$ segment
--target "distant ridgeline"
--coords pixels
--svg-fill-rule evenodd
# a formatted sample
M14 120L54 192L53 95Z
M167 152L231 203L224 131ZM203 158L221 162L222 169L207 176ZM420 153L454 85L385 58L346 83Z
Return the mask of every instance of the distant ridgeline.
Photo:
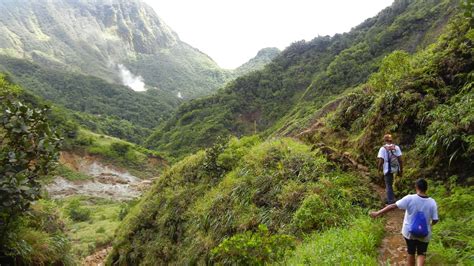
M445 29L451 17L456 14L459 3L445 0L427 1L418 1L396 0L392 6L385 9L376 16L367 20L347 33L315 38L310 42L300 41L292 44L263 69L241 77L231 82L222 90L212 96L184 103L172 118L152 135L147 141L147 146L169 153L173 156L179 157L207 146L214 142L218 136L231 134L239 136L263 132L265 136L273 133L288 134L301 130L309 126L313 116L322 106L342 93L367 81L371 74L376 72L385 56L396 50L402 50L413 53L433 43Z

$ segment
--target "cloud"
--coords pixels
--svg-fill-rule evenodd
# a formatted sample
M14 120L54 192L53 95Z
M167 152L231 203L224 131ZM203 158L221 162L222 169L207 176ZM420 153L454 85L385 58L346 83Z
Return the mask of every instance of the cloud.
M120 71L120 75L123 83L126 86L130 87L132 90L137 91L146 91L145 84L142 77L133 75L124 65L118 63L118 67Z

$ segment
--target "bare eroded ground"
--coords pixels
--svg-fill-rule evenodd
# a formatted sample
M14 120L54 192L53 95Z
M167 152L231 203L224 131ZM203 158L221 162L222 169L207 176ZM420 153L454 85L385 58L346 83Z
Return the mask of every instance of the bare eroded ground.
M153 180L143 180L134 176L124 169L104 163L100 159L93 156L82 156L74 154L62 152L60 162L67 167L73 170L92 177L87 180L70 181L60 176L55 177L54 181L47 185L46 188L51 198L61 198L72 195L82 195L119 200L128 200L136 198L142 194L143 190L150 186Z

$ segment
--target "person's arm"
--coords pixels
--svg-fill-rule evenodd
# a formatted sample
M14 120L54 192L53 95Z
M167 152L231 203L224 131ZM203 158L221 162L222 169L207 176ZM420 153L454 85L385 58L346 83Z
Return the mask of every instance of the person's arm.
M384 154L382 153L386 150L382 147L381 147L378 152L377 157L377 168L378 172L382 174L383 176L383 168L385 160L384 159Z
M432 211L432 221L431 225L436 225L434 224L438 223L439 219L438 214L438 210L436 202L434 202Z
M397 208L397 206L395 203L393 204L388 205L382 209L378 211L376 211L370 212L370 216L373 218L375 218L383 214L393 210Z
M379 173L383 173L383 169L384 159L382 158L378 158L378 169Z
M399 175L402 176L403 174L403 162L401 154L398 158L399 164L400 166L400 170Z

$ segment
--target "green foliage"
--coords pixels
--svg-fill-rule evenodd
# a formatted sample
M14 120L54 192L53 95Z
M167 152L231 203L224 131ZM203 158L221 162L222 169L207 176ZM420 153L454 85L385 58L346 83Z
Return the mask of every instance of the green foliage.
M252 72L235 80L212 96L188 102L180 106L177 112L151 135L146 142L147 147L167 152L174 157L181 158L185 155L211 145L220 136L234 135L241 136L259 133L265 136L270 134L281 135L289 135L295 133L308 126L313 116L319 114L318 110L341 93L366 82L373 73L377 71L383 58L394 51L400 51L391 56L382 67L387 73L373 78L379 86L397 86L411 66L402 64L407 60L407 53L412 53L426 46L435 40L444 29L447 20L457 12L457 4L452 1L395 1L392 6L379 13L376 17L369 19L349 32L332 36L320 36L308 42L304 41L293 43L260 71ZM394 67L399 72L393 77L389 71Z
M3 262L30 265L41 265L52 264L73 265L75 261L70 252L71 247L70 242L65 233L64 223L58 214L56 205L44 201L39 199L41 190L40 180L52 172L55 163L60 142L55 130L51 129L50 124L60 120L51 120L56 118L47 107L38 108L39 105L37 99L25 93L20 87L11 84L9 80L4 75L0 75L0 162L0 198L1 202L0 211L0 254ZM24 102L31 104L36 108L31 107Z
M0 69L9 72L15 82L24 88L56 104L85 114L77 114L78 121L91 128L96 124L105 128L108 133L123 134L117 129L111 127L124 126L132 127L129 131L137 130L131 124L144 128L152 128L158 125L177 105L179 101L176 97L155 90L139 93L133 91L127 87L107 82L98 78L75 73L49 69L28 61L4 56L0 56ZM122 119L133 123L120 122ZM103 124L109 124L109 129Z
M213 259L217 264L230 265L264 265L270 263L280 262L289 251L295 249L295 240L293 236L280 234L272 235L265 225L259 225L257 232L246 232L232 236L231 238L226 239L218 246L212 250Z
M104 248L110 244L114 238L114 234L120 222L119 215L120 211L130 205L133 206L135 202L119 202L102 199L87 197L82 197L74 196L54 201L60 206L58 208L63 216L69 216L70 206L77 204L81 211L89 213L89 218L85 221L76 221L72 219L66 219L64 226L68 230L68 235L73 242L70 252L80 259L90 255L100 249Z
M435 183L430 183L430 196L436 200L438 205L440 222L433 227L433 238L430 244L430 249L428 257L428 262L432 264L468 264L472 263L472 255L474 251L474 244L471 239L474 235L474 188L471 186L464 187L455 184L456 178L453 178L449 184Z
M407 52L401 51L395 51L390 54L384 58L380 66L379 71L373 74L368 82L369 85L375 88L380 91L385 91L387 90L392 91L396 90L402 86L401 82L406 80L408 74L412 69L410 60L410 56Z
M92 178L93 177L83 174L83 173L72 170L66 166L59 164L54 170L51 174L51 176L60 176L68 180L73 181L88 180Z
M368 217L362 216L350 222L350 226L343 228L333 228L321 233L314 233L308 236L296 249L293 254L285 259L283 265L351 265L355 264L360 265L378 265L377 259L377 248L383 236L383 226L381 222L372 220Z
M32 205L27 215L23 216L16 220L17 226L13 228L2 238L8 244L2 250L2 254L15 259L16 263L31 265L47 265L51 264L72 265L76 264L75 258L71 255L71 243L65 232L65 223L61 220L57 205L47 201L39 200Z
M127 154L130 150L131 149L131 145L127 143L115 142L114 142L110 145L110 149L114 152L118 154L119 156L123 156Z
M1 205L0 208L0 232L4 233L8 228L10 222L18 218L23 212L27 210L31 202L39 198L41 186L39 182L40 178L47 175L52 168L56 159L60 141L54 130L50 128L46 115L48 108L34 109L29 107L14 99L6 98L2 98L0 107L2 111L0 125L0 188L2 192L0 196Z
M205 160L203 165L205 170L209 175L214 177L215 178L220 178L225 172L225 170L217 161L220 154L226 149L227 143L227 139L223 138L218 138L216 142L213 146L207 149L206 148L206 153Z
M324 230L345 224L353 217L348 213L357 214L374 204L375 198L368 188L365 180L352 174L342 172L318 151L311 151L310 147L290 139L277 139L259 143L257 136L240 139L232 138L227 145L217 144L212 148L188 157L177 163L158 180L137 206L130 211L123 221L114 244L114 250L107 263L132 264L154 263L173 264L230 263L242 260L248 261L254 259L260 263L277 260L288 246L283 239L300 236L313 230ZM308 222L308 227L297 227L305 217L296 212L303 213L302 208L309 218L319 215L327 215L327 219L323 218L314 223ZM305 202L316 195L322 199L323 210L311 208ZM252 250L255 241L270 241L262 247ZM257 229L259 225L265 225L268 229L268 235L261 233ZM252 253L238 255L238 250L247 251ZM277 245L269 250L264 246L268 245ZM210 157L213 167L209 167ZM260 257L252 257L257 253Z
M75 121L84 128L92 131L98 134L102 134L118 138L139 144L142 144L147 137L151 134L152 130L150 129L120 118L115 116L97 115L79 112L69 111L65 111L71 113L71 120Z
M76 199L77 200L74 200L70 201L66 207L66 212L69 218L76 222L81 222L89 220L91 216L91 212L89 209L82 207L80 201Z
M443 161L448 165L455 161L462 161L470 165L474 164L474 130L472 126L474 123L474 82L470 82L464 88L461 93L453 97L445 104L439 105L438 107L427 114L427 119L433 122L428 127L425 135L420 136L417 140L419 154L426 160L431 160L435 159L439 161Z
M250 73L250 72L260 70L264 68L264 66L271 62L273 59L279 55L281 51L277 48L273 47L268 47L270 48L264 48L259 51L256 56L234 70L234 74L237 76L241 76Z
M356 88L328 104L330 108L318 118L322 125L309 139L313 142L322 141L341 150L348 150L356 157L367 164L374 164L373 156L376 152L383 135L387 132L394 134L398 144L409 149L405 162L411 179L428 175L434 178L446 178L454 174L459 175L461 181L468 177L474 166L472 159L472 132L473 117L472 92L473 42L469 25L458 16L449 25L445 34L433 45L412 55L397 51L385 58L378 72L372 75L367 83Z
M470 20L471 25L473 24L474 14L474 1L472 0L462 0L461 3L461 7L463 8L464 12L464 16L468 19Z
M79 130L75 139L71 141L67 150L74 152L78 152L83 151L89 154L99 156L102 160L127 169L134 175L143 178L150 178L158 176L166 165L166 162L162 155L158 152L149 150L138 145L134 144L115 138L109 136L99 135L86 130ZM66 170L66 177L74 178L78 176Z
M236 138L237 137L232 137L229 141L226 148L218 155L216 163L225 169L229 170L233 168L241 159L244 155L248 153L249 149L261 142L259 136L253 135L255 136L244 137L240 139Z

